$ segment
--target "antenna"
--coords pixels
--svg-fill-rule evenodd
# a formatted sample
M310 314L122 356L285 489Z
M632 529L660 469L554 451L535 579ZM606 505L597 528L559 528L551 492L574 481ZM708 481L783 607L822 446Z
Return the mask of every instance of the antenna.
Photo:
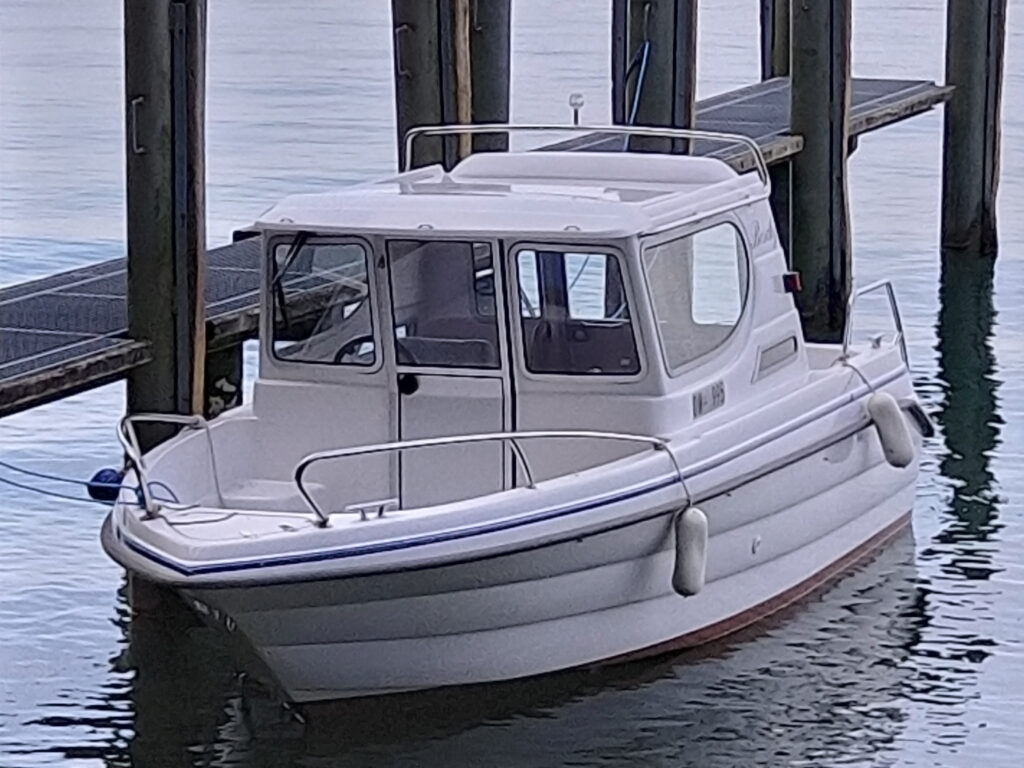
M568 103L573 112L573 125L577 127L580 123L580 112L584 104L584 99L583 94L576 92L570 94Z

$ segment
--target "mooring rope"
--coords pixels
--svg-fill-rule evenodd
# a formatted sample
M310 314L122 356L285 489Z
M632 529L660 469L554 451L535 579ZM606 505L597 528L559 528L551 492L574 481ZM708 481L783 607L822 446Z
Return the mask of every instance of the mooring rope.
M135 486L91 480L86 480L29 469L0 460L0 468L28 476L50 481L80 486L86 488L98 488L114 490L128 490L133 492L137 499L141 489ZM97 503L109 506L115 502L85 497L79 497L35 485L20 482L0 476L0 483L28 491L64 500ZM171 498L154 498L165 503L181 503L172 489L161 481L151 481L148 485L151 492L156 487L168 493Z

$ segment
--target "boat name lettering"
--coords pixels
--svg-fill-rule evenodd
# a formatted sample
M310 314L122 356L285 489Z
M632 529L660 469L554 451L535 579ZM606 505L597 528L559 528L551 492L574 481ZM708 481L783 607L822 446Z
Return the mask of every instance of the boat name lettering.
M761 246L774 246L776 237L774 225L766 219L762 218L757 218L752 221L750 228L751 240L750 246L753 251L758 251Z

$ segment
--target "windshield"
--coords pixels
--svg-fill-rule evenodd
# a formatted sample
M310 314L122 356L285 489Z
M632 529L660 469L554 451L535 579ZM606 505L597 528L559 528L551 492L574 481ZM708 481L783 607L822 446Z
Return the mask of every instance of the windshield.
M300 362L339 365L373 366L377 359L377 346L374 340L371 305L369 298L367 250L361 242L312 238L300 232L291 242L282 242L274 245L272 290L274 307L273 354L280 359Z

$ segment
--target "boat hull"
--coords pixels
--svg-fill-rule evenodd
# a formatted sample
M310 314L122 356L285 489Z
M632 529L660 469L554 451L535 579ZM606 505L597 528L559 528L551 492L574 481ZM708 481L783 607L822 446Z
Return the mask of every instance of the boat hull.
M181 589L183 596L200 615L244 641L261 658L287 696L302 703L527 677L576 667L620 661L705 643L755 622L806 594L881 544L907 523L914 499L917 465L898 470L885 462L872 429L866 429L806 457L700 502L710 521L706 586L697 596L681 597L671 589L675 552L671 510L576 539L455 563L297 582Z

